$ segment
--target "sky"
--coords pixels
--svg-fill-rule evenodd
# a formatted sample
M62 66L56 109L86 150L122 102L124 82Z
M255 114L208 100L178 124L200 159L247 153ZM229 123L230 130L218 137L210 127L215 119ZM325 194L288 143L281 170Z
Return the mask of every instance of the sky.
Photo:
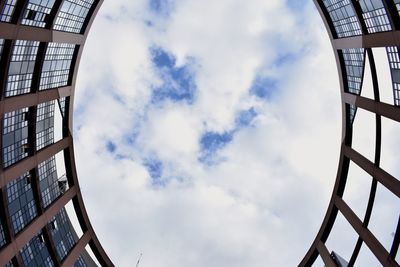
M293 266L298 264L315 238L327 208L336 175L341 135L341 112L339 87L335 61L327 33L312 1L253 0L249 1L221 0L217 1L161 0L142 0L130 1L114 0L104 2L93 24L84 49L76 86L74 110L74 139L77 168L82 192L92 224L104 248L116 266L133 266L142 252L140 267L196 266L222 267ZM343 229L338 226L338 240L327 240L346 259L346 248L353 246L350 241L343 244ZM390 194L384 194L382 206L387 208L379 216L392 219L395 200ZM357 193L344 193L357 208L365 199ZM398 145L389 140L387 154L388 160ZM389 160L384 163L394 172L398 172L395 162ZM368 124L357 129L366 140L371 137L364 134ZM383 231L380 239L389 242L392 235ZM361 178L349 190L354 190L366 181ZM399 132L395 125L389 128L388 136ZM366 175L355 167L354 178Z

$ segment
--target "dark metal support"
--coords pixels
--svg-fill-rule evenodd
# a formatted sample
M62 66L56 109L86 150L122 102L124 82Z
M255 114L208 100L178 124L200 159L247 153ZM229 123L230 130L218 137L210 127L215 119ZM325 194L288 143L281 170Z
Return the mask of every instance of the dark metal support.
M365 97L359 96L349 93L343 93L343 101L346 103L351 104L363 109L374 113L380 116L382 116L395 121L400 122L400 107L381 102L377 102L371 99Z
M370 161L365 157L353 149L345 146L343 149L345 156L352 160L355 163L369 174L384 186L390 191L398 197L400 197L400 181L380 168L375 166L375 164Z
M63 261L61 266L64 267L74 266L73 265L77 259L82 253L85 249L86 245L90 242L92 234L94 233L88 231L86 232L85 232L74 247Z
M22 230L15 239L13 243L6 246L0 252L0 266L3 266L12 259L13 256L18 254L20 249L21 249L50 221L70 200L76 196L77 192L77 187L71 187L59 198L49 206L43 214L32 221L31 224Z
M366 35L349 37L337 39L332 40L333 45L336 49L355 48L373 48L377 47L396 46L400 46L400 31L393 31L395 32L390 31L391 32L380 32Z
M27 157L23 159L17 163L5 169L0 175L0 187L4 187L8 183L24 173L36 167L40 163L64 149L70 145L72 141L71 137L67 137L53 144L52 144L37 152L35 155Z
M326 267L337 267L333 260L332 259L328 250L325 245L325 244L320 241L317 245L317 249Z
M379 114L375 114L376 122L375 137L376 135L375 142L375 156L374 163L377 168L380 164L381 150L381 140L382 136L381 131L381 117ZM369 47L367 53L370 64L372 79L373 83L374 101L376 102L380 102L379 87L378 80L375 63L372 51ZM376 193L377 185L377 181L373 178L371 182L370 192L367 207L364 217L363 224L364 228L368 226L371 216ZM349 262L349 266L353 266L359 254L363 241L360 236L356 244Z
M0 39L26 40L45 42L71 43L76 44L84 44L85 37L79 34L65 32L59 31L54 31L50 29L33 27L25 25L19 25L0 22Z
M400 215L399 217L396 230L393 241L391 248L390 255L392 259L395 259L399 248L400 242Z
M33 93L20 95L12 97L5 98L1 103L0 110L0 117L5 113L9 112L26 107L36 106L41 103L47 102L52 100L56 100L60 98L70 96L72 90L71 86L65 86L63 87L50 89L41 91L37 91Z
M389 254L383 246L369 230L363 226L363 224L359 218L355 214L351 209L340 197L336 197L335 204L346 219L352 226L365 243L370 249L371 251L377 258L383 266L394 267L400 267L394 260L390 258Z

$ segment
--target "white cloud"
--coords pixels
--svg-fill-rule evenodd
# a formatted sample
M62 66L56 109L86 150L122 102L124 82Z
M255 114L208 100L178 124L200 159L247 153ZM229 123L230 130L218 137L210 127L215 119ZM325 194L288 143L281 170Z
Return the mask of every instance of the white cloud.
M336 173L341 131L340 96L334 58L323 24L312 3L307 2L302 9L296 11L288 8L284 2L253 0L249 2L223 0L219 1L175 1L169 15L159 16L151 10L147 1L105 1L93 25L82 59L76 92L75 145L77 164L83 193L92 223L106 250L117 266L131 266L143 251L142 266L287 266L296 265L309 247L318 230L328 203ZM177 66L182 66L192 59L196 65L194 80L198 86L194 103L167 101L151 104L152 85L159 85L161 78L151 60L150 47L160 47L175 56ZM246 127L236 132L231 142L218 152L225 161L209 167L199 162L200 147L199 140L205 131L223 132L233 130L238 112L252 107L258 114L251 127ZM278 82L277 90L269 101L261 99L248 93L253 81L260 73L274 77ZM163 175L171 178L163 188L152 187L150 175L142 164L144 159L154 156L163 163ZM107 141L112 141L117 147L112 153L105 149ZM291 54L288 62L277 65L277 58Z

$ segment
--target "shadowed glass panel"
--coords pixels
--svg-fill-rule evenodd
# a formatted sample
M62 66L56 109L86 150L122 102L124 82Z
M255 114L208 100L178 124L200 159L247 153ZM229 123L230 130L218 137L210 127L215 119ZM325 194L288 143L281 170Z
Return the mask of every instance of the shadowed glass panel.
M9 67L6 87L5 94L6 97L13 96L21 94L29 93L31 90L31 84L34 70L35 62L38 50L39 42L36 41L18 40L13 45L11 61Z
M95 0L65 0L62 5L54 26L54 29L57 30L71 32L76 33L80 33L83 25L86 19L88 13L94 1Z
M24 158L28 155L29 150L28 139L28 108L25 108L10 112L4 114L3 123L3 134L2 138L3 158L3 166L7 167Z
M29 1L24 11L22 22L22 24L38 27L45 27L47 22L48 22L49 15L51 11L54 4L55 0L29 0Z

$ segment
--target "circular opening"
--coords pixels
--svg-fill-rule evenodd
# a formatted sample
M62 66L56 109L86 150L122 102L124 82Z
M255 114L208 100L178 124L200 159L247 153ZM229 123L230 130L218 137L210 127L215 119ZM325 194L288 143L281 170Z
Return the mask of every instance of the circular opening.
M74 131L76 157L82 191L91 220L104 247L117 266L132 266L142 252L143 266L293 266L299 263L318 231L331 195L339 158L341 114L336 68L328 36L314 4L308 1L300 4L278 1L255 1L251 3L173 1L105 1L91 29L81 61L75 100Z

